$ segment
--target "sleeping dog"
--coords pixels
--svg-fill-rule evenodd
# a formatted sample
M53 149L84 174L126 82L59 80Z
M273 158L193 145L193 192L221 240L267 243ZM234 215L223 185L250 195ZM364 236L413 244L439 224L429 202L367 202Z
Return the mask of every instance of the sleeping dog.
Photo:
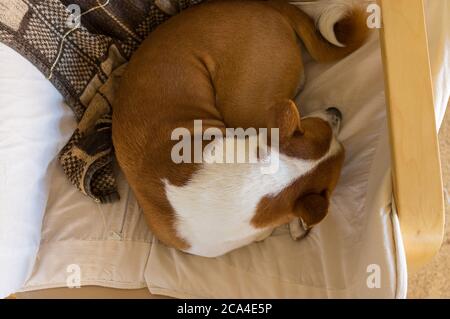
M337 183L344 158L344 149L336 137L341 119L340 111L333 107L301 119L298 108L292 100L304 83L301 42L317 62L330 62L344 57L362 45L367 35L364 10L356 7L342 9L317 30L315 22L301 10L283 1L259 1L221 0L208 2L188 9L159 26L142 44L131 59L121 81L113 107L113 141L118 162L135 194L150 228L159 240L180 250L201 256L214 257L267 237L275 227L289 223L292 236L298 238L327 215L330 197ZM185 141L190 146L195 144L204 154L209 148L209 160L173 160L179 134L187 136ZM253 143L261 134L233 137L225 136L228 128L265 129L268 133L267 143ZM256 158L253 162L223 162L216 160L243 146L245 159ZM274 172L263 171L267 163L276 160L277 164ZM182 159L196 157L189 148L180 155ZM195 126L200 120L202 125L199 131Z

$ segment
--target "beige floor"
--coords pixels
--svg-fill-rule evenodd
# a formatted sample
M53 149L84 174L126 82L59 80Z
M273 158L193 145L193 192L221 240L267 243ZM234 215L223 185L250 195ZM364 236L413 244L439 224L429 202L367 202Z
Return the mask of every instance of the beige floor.
M450 111L447 111L445 119L440 131L439 136L444 187L446 191L446 229L444 243L438 255L433 260L433 261L417 273L410 276L409 281L409 290L408 294L409 298L450 298L450 195Z

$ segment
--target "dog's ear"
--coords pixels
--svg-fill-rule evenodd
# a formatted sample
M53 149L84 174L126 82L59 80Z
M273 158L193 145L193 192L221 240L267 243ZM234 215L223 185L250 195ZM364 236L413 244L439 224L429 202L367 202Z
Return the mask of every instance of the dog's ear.
M325 218L328 212L329 204L329 199L328 192L325 191L320 194L316 194L314 193L306 195L297 199L294 208L294 215L302 219L306 226L311 227L317 224Z
M279 104L272 108L272 118L273 120L269 128L278 128L279 132L280 140L285 140L291 137L295 134L303 134L303 130L301 126L301 119L300 114L296 105L291 99L287 101Z

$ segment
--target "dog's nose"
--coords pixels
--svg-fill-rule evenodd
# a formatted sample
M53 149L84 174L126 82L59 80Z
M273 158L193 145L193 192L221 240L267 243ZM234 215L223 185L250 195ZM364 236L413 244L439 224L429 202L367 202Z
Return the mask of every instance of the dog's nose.
M335 107L331 107L327 109L326 108L326 113L327 112L333 116L338 118L340 122L341 120L342 122L342 114L340 110Z
M327 109L326 108L326 113L328 116L329 122L331 125L334 133L337 134L340 130L341 123L342 119L342 114L340 110L335 107L331 107Z

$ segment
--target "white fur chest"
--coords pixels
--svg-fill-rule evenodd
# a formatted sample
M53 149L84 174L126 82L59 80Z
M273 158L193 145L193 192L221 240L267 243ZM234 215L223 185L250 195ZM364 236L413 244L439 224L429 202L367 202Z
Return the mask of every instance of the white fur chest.
M339 146L337 142L333 141L329 151L325 156L317 160L300 160L277 153L279 160L278 171L274 174L264 174L262 167L267 167L266 161L250 164L202 164L202 168L195 173L187 184L181 187L175 186L164 180L166 195L176 215L176 223L175 228L179 237L185 240L191 246L186 252L207 257L215 257L251 243L270 233L272 229L266 229L256 228L250 223L255 214L258 204L264 197L277 194L303 175L307 173L322 161L336 152ZM256 152L256 148L250 151Z

